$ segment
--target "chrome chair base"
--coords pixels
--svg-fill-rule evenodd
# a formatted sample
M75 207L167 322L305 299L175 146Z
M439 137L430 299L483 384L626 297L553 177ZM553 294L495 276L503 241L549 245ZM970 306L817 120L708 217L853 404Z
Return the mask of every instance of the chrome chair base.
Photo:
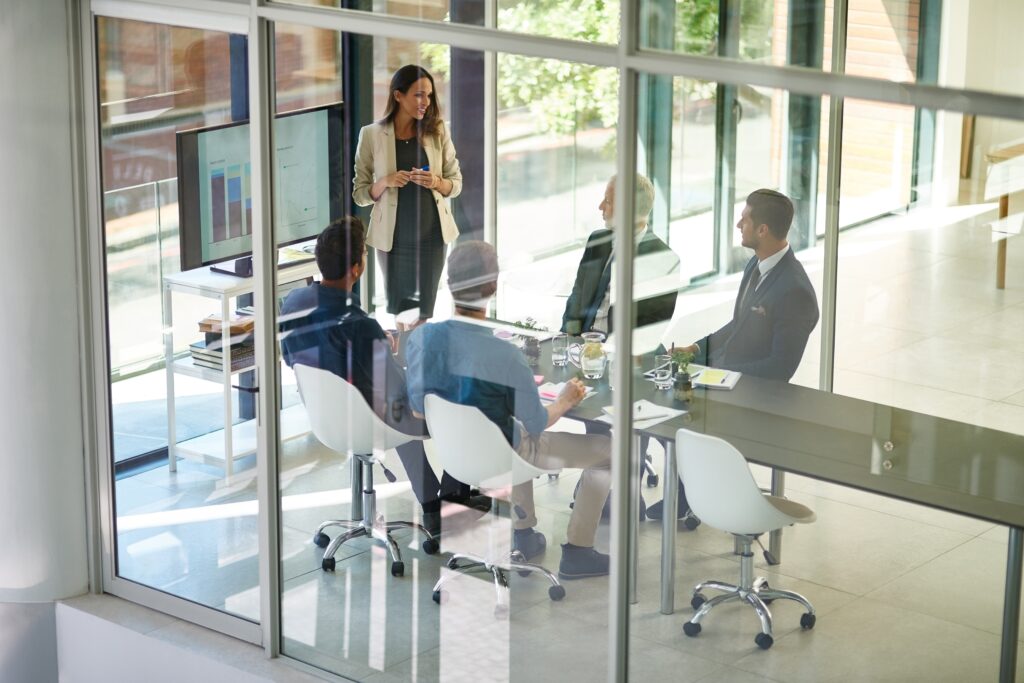
M755 643L762 649L769 649L773 643L772 617L767 604L776 599L791 600L800 603L807 611L801 616L800 624L803 629L810 629L814 627L816 619L815 610L808 600L796 592L771 588L765 577L753 578L753 554L750 546L756 537L735 535L738 542L737 554L741 556L740 569L741 575L739 585L716 580L703 582L695 586L691 605L696 611L695 615L683 625L683 631L688 636L695 637L700 633L702 620L717 606L734 601L741 601L752 607L760 620L761 631L755 638ZM719 595L708 599L701 593L707 589L722 591Z
M361 495L361 504L362 518L354 520L326 520L318 526L313 538L314 543L319 547L326 548L321 565L325 571L334 571L336 565L335 554L344 543L354 538L367 537L382 543L388 548L392 561L390 571L393 576L404 576L404 565L399 547L391 535L391 531L399 529L411 529L421 532L425 537L422 547L426 554L433 555L439 551L439 543L423 525L406 521L398 521L386 522L381 515L377 515L375 506L376 500L373 482L372 459L355 456L359 462L359 468L353 468L354 475L357 471L363 483ZM327 527L337 527L347 530L332 540L324 531Z
M497 618L507 618L509 614L509 588L507 572L514 571L524 576L536 573L548 579L551 585L548 590L550 599L558 601L565 597L565 589L554 574L542 566L527 562L520 551L515 550L496 561L471 554L457 553L450 558L446 566L454 572L442 576L436 583L433 589L433 600L439 604L443 603L447 595L443 588L446 583L453 579L475 571L485 571L491 573L495 589L496 601L494 612Z

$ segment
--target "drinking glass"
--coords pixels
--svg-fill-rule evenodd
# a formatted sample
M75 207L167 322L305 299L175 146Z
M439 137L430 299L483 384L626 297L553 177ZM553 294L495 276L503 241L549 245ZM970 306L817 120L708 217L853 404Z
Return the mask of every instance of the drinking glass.
M671 389L673 385L672 368L672 359L670 355L656 355L654 359L653 379L657 388L663 390Z
M562 367L568 364L568 335L560 333L552 337L551 346L551 356L552 364L557 367Z
M603 375L607 357L602 345L603 337L600 333L591 332L582 334L584 341L580 350L580 366L585 379L600 379Z

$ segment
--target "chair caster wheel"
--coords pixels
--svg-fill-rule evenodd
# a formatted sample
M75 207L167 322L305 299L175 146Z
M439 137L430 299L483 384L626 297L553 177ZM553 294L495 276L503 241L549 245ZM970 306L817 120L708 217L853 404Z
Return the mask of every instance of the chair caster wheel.
M555 585L550 587L548 591L550 599L553 601L558 601L562 600L566 596L566 592L564 587L560 585Z
M684 525L687 530L692 531L699 527L701 523L699 519L689 514L684 521Z
M701 631L702 628L700 623L685 622L683 625L684 634L690 637L696 637Z
M434 590L432 596L434 602L440 605L447 602L448 596L447 592L442 590Z
M457 559L453 557L447 561L447 567L451 570L457 570L459 567Z
M813 629L816 623L816 615L812 613L806 613L801 615L800 622L801 627L806 630Z
M766 650L772 647L774 641L771 635L764 633L759 633L755 638L755 642L761 649Z
M334 557L329 558L324 558L322 561L322 569L326 571L335 571L336 561Z
M315 545L321 548L325 548L329 545L330 541L330 537L326 534L321 532L314 535L313 541Z
M391 575L397 577L402 577L404 574L404 562L397 561L392 563L391 568Z
M693 597L690 602L691 606L695 611L700 609L702 605L706 602L706 598L702 594L696 593Z
M438 541L434 538L429 538L423 541L422 546L423 551L428 555L432 555L436 554L439 550L439 545Z
M647 475L646 481L646 485L650 488L654 488L658 486L659 482L659 475L655 474Z
M495 606L494 613L494 617L500 620L504 620L508 619L509 615L509 607L506 605L502 605L500 604Z

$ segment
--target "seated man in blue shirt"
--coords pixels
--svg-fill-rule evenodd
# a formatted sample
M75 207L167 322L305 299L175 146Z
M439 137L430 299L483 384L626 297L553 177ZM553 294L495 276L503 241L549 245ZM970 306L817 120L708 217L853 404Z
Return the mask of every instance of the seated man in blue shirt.
M407 346L409 400L415 411L423 412L425 395L432 392L450 401L476 407L501 429L506 439L526 461L545 469L572 467L584 469L582 481L569 522L558 575L567 580L608 574L609 558L592 547L602 508L610 487L610 438L605 435L581 435L545 431L583 399L585 388L579 380L570 380L556 400L546 408L541 402L533 375L521 352L509 342L494 337L491 328L477 323L485 318L487 303L497 290L498 266L494 247L484 242L467 241L454 248L447 262L448 282L455 304L455 319L422 325L411 334ZM529 559L545 550L546 538L533 528L536 524L532 481L513 487L512 502L525 511L525 518L515 520L514 546Z
M322 281L290 292L282 304L280 316L281 344L284 360L290 366L298 363L331 371L354 385L373 409L387 424L404 433L420 436L426 434L425 423L409 410L406 397L404 372L392 355L394 342L378 323L359 307L351 291L366 267L365 230L361 221L354 216L333 221L318 237L316 248L317 265L322 275ZM468 487L446 474L440 483L426 459L421 440L417 440L396 448L415 494L423 508L425 525L433 532L439 528L441 498L483 507L488 501L470 501Z

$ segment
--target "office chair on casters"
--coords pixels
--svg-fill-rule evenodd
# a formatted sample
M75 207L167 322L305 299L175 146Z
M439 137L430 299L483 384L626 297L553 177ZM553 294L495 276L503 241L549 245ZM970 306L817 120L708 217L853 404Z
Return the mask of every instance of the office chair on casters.
M730 444L718 438L680 429L676 439L678 468L687 491L687 497L692 510L707 524L733 534L737 540L737 554L741 555L739 584L731 584L720 581L706 581L695 586L691 605L697 612L683 627L685 635L695 637L701 632L701 622L713 608L726 602L740 600L753 607L760 620L761 631L754 640L762 650L772 647L772 616L766 604L776 599L786 599L798 602L808 611L800 617L800 626L805 629L813 629L816 619L815 610L806 598L794 592L769 587L764 577L753 578L752 542L760 544L759 535L797 523L809 523L815 521L815 513L801 504L763 493L756 483L742 454ZM707 600L702 593L706 588L724 592Z
M328 520L321 523L314 534L314 544L325 549L321 567L329 572L335 569L335 552L348 540L364 536L377 540L386 545L392 558L391 574L398 577L404 575L404 565L398 545L391 536L391 530L407 528L420 531L426 538L421 546L426 554L435 554L440 547L437 541L423 525L405 521L386 522L376 511L376 497L373 485L373 465L380 464L390 482L396 478L373 453L397 447L420 437L403 434L385 424L372 410L356 387L332 372L296 363L294 369L302 399L308 414L313 434L327 447L341 454L352 453L358 464L352 471L354 479L362 483L361 502L362 518L353 520ZM333 525L346 530L332 540L323 530Z
M433 394L425 396L425 418L445 471L460 481L484 490L507 489L553 471L538 468L524 461L511 447L497 426L477 408L453 403ZM440 605L446 597L442 587L450 580L471 571L486 571L492 574L497 597L495 615L500 618L507 618L509 609L507 572L515 571L521 575L540 574L550 582L549 597L556 602L565 596L565 590L555 575L540 565L528 563L518 550L507 552L501 550L492 524L487 554L483 556L467 553L454 553L447 565L454 573L443 575L433 587L433 600ZM499 516L497 498L492 498L492 513L495 519ZM513 513L522 518L526 514L517 506L513 506Z

